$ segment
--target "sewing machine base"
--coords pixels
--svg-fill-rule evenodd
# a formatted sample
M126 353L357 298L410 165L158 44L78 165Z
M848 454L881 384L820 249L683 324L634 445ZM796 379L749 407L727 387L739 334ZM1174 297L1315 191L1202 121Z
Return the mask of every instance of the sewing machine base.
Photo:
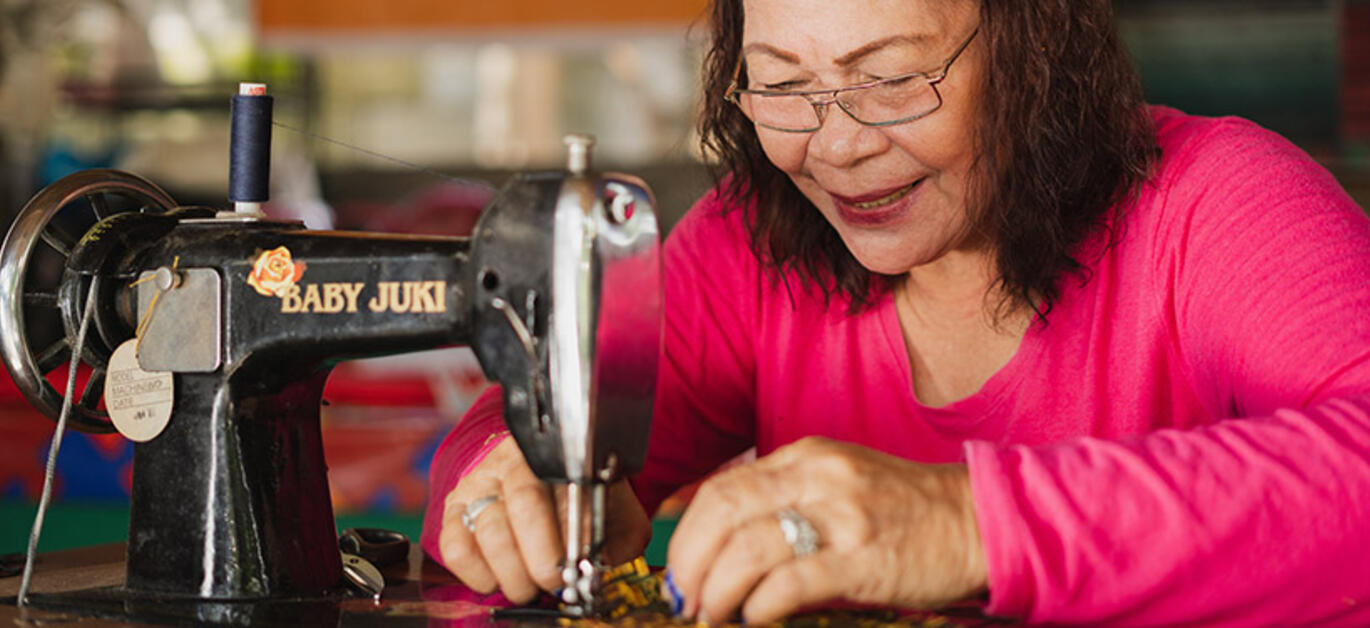
M353 595L349 590L314 598L259 600L212 600L159 596L117 587L103 587L63 593L30 594L28 607L65 616L128 622L184 625L189 624L311 626L337 625L341 615L340 604ZM3 603L13 605L16 598L9 598Z

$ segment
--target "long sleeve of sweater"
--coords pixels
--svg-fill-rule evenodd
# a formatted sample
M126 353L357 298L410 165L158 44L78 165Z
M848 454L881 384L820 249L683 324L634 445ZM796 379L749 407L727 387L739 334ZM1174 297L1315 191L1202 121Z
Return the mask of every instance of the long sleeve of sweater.
M1171 625L1370 624L1370 304L1370 223L1327 173L1286 142L1247 123L1229 122L1194 135L1180 162L1170 164L1160 184L1166 217L1143 226L1151 235L1152 304L1167 327L1184 374L1218 422L1190 429L1165 429L1123 439L1074 438L1043 446L973 441L966 444L977 514L990 566L991 611L1051 624Z

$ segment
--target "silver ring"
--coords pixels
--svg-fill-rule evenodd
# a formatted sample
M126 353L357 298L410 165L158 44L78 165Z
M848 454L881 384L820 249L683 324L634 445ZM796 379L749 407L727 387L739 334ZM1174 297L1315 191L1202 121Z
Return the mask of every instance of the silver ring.
M463 524L471 533L475 534L475 527L478 516L489 506L499 500L499 494L492 494L476 499L467 505L461 516L461 520Z
M782 533L787 543L792 549L796 558L802 558L816 552L818 548L819 537L817 532L807 518L791 508L783 508L776 512Z

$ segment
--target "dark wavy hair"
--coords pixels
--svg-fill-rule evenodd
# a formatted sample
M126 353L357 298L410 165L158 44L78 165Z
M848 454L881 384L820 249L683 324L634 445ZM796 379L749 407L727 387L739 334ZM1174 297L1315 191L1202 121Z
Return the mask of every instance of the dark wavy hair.
M1117 34L1110 0L1039 0L1028 2L981 0L980 44L986 46L975 135L976 153L967 200L974 230L991 242L997 255L998 288L1003 296L995 312L1026 305L1043 321L1060 295L1060 280L1073 272L1088 282L1085 263L1078 259L1080 244L1134 199L1159 154L1138 77ZM700 127L702 148L719 159L715 174L723 195L745 211L753 252L781 279L794 272L807 286L816 286L827 300L839 293L848 297L851 311L859 311L890 286L891 277L874 274L860 265L825 218L764 154L752 123L724 97L739 62L744 17L742 0L711 0L711 44L704 63L704 101Z

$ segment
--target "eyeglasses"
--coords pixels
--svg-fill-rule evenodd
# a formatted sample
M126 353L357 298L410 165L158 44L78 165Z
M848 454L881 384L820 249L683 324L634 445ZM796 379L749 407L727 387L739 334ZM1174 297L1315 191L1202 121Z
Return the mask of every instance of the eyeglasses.
M920 119L936 111L943 103L937 84L944 81L951 66L978 34L978 27L939 68L932 72L914 72L834 89L810 90L767 90L738 88L737 83L741 68L741 61L724 97L737 105L746 116L759 126L783 132L802 133L814 132L821 128L830 104L834 103L855 120L865 126L884 127Z

